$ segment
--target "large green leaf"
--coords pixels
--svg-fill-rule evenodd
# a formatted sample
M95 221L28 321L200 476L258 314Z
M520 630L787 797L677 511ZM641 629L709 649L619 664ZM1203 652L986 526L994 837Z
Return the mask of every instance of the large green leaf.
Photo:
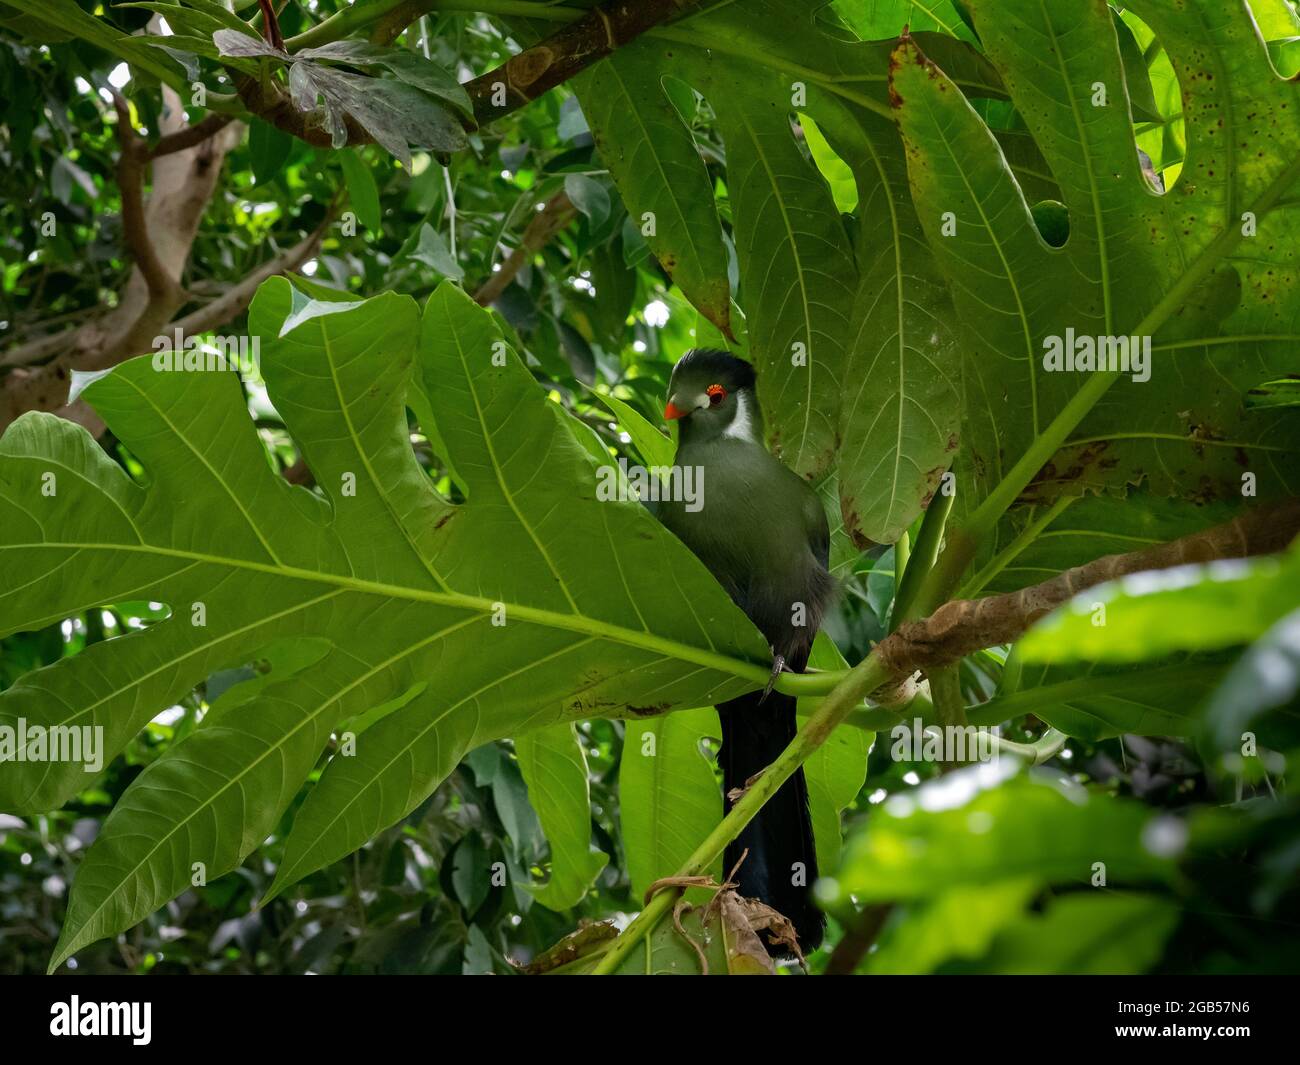
M1166 941L1178 923L1179 911L1176 901L1152 895L1124 892L1108 892L1104 894L1072 894L1049 901L1042 913L1023 914L1018 920L1000 929L987 955L979 960L954 964L943 971L957 973L1044 975L1048 974L1123 975L1144 973L1160 959Z
M1181 186L1163 198L1153 193L1139 169L1115 29L1105 4L1049 5L1031 0L971 4L983 43L1051 168L1069 215L1069 240L1059 249L1043 241L996 140L953 83L911 43L899 48L892 81L919 217L954 294L961 330L966 408L962 433L963 507L978 503L1075 395L1088 373L1046 371L1043 342L1054 336L1127 336L1201 253L1224 227L1239 227L1273 182L1291 180L1300 139L1296 87L1275 77L1244 4L1188 0L1180 17L1161 5L1131 5L1154 25L1185 81L1189 159ZM1290 359L1280 340L1219 342L1216 321L1231 310L1222 333L1243 337L1296 335L1294 212L1259 209L1255 235L1185 308L1161 308L1149 383L1123 379L1106 395L1022 497L1024 502L1042 502L1086 488L1120 489L1144 479L1156 494L1240 499L1243 466L1258 474L1260 495L1294 490L1296 465L1282 460L1299 442L1295 424L1241 409L1239 394ZM1228 387L1205 388L1208 374ZM1221 75L1202 77L1208 63Z
M1027 662L1141 662L1179 651L1217 650L1253 641L1300 603L1300 552L1294 551L1285 556L1230 560L1134 574L1086 590L1036 624L1017 644L1018 654ZM1179 619L1176 625L1168 624L1171 617Z
M566 910L578 902L607 863L609 856L591 846L590 795L586 755L574 723L568 722L529 731L516 739L515 746L521 770L528 787L529 799L537 813L550 846L550 876L545 885L530 887L538 901L552 910Z
M230 372L162 372L142 357L93 382L84 393L144 468L149 483L137 485L80 428L48 415L25 415L0 440L0 559L24 580L0 593L0 633L34 629L98 604L136 598L169 603L170 619L30 674L0 696L0 723L102 726L106 756L114 756L147 721L216 670L255 660L272 641L325 638L334 648L312 668L273 684L176 745L134 781L80 869L55 964L86 943L131 925L185 888L200 862L208 879L232 868L267 835L340 723L404 694L409 698L337 752L295 819L276 889L351 850L413 809L471 746L561 720L717 702L763 683L765 650L761 638L697 561L638 505L597 501L595 464L480 308L450 284L435 292L421 321L413 300L390 294L360 303L314 303L277 278L265 283L249 315L270 393L326 498L286 484L271 468L247 416L241 389ZM454 508L438 497L410 448L404 405L412 371L470 501ZM17 812L54 808L88 781L80 764L27 762L0 778L0 806Z
M723 817L721 789L702 743L707 739L718 739L721 730L713 707L706 707L627 723L619 776L620 822L633 894L639 899L653 882L676 873L694 850ZM720 858L709 872L719 882L723 873Z
M657 259L696 308L721 329L729 329L730 301L727 261L711 183L701 163L695 139L661 86L661 70L649 54L629 49L619 53L616 61L603 62L576 78L573 83L602 159L618 185L634 225L641 231Z
M918 793L889 799L850 837L839 878L821 888L829 902L897 903L896 911L881 935L880 948L866 959L861 971L970 973L1141 972L1155 964L1179 916L1174 900L1114 888L1179 883L1179 861L1203 853L1216 853L1236 829L1235 818L1205 811L1188 820L1147 808L1138 802L1015 774L988 765L965 769L923 786Z
M878 902L935 897L955 887L1031 878L1038 884L1090 885L1103 862L1107 884L1165 881L1173 877L1175 848L1161 849L1165 834L1148 827L1160 816L1139 803L1086 792L1076 786L1067 794L1052 785L1019 775L997 786L997 768L986 765L959 771L926 786L915 796L896 796L885 803L847 840L840 872L822 890L829 903L842 904L851 896L859 902Z
M1085 661L1071 666L1021 665L1017 652L1013 651L1003 677L1003 684L994 698L975 708L968 714L971 724L993 725L1031 713L1070 736L1091 741L1125 733L1160 736L1194 736L1201 722L1200 708L1208 691L1218 682L1229 664L1220 656L1182 656L1168 663L1114 666Z
M1025 906L1039 890L1033 878L998 881L989 885L964 885L908 905L901 918L893 921L882 931L879 944L864 960L859 971L875 974L908 975L929 973L952 959L979 959L985 955L998 932L1021 916Z
M834 7L848 26L864 40L878 40L895 37L907 29L914 31L935 30L973 41L974 35L961 17L951 0L834 0Z
M933 320L943 307L925 288L930 272L923 261L907 267L901 259L919 249L901 185L897 137L885 119L888 46L836 38L797 0L756 0L745 5L722 5L692 18L684 29L640 39L608 59L592 75L640 85L645 91L617 93L621 106L611 107L612 90L597 100L589 87L582 99L598 143L641 143L661 134L671 172L647 164L628 172L626 160L609 163L634 219L647 210L681 219L683 193L709 184L693 143L657 82L667 69L704 95L713 107L726 149L728 198L740 271L739 301L745 312L769 443L798 473L817 481L834 463L841 434L840 403L852 381L854 450L846 507L859 538L879 538L914 517L952 447L953 400L948 372L925 364L946 339ZM861 243L879 286L903 286L904 296L857 289L858 267L830 187L794 134L792 115L807 112L856 171L862 212L869 221ZM964 43L929 33L924 39L974 94L1002 95L993 70ZM878 477L877 462L893 468L892 453L882 460L867 449L877 446L908 449L894 478ZM889 371L882 383L868 385L864 375L881 358ZM881 310L854 336L855 315L878 304ZM898 343L879 340L877 331L902 329ZM863 145L862 117L871 118L872 145ZM933 428L918 408L933 399ZM713 228L708 225L692 239L713 241Z
M1208 704L1206 712L1206 732L1219 750L1239 749L1246 731L1260 732L1265 743L1277 749L1300 742L1300 608L1287 614L1258 639L1227 672Z
M1177 181L1185 155L1186 144L1181 85L1169 57L1147 24L1143 22L1130 10L1125 10L1120 16L1146 61L1148 82L1152 91L1152 100L1159 119L1150 123L1138 122L1138 148L1146 153L1165 186L1170 187ZM1126 80L1129 73L1126 64Z

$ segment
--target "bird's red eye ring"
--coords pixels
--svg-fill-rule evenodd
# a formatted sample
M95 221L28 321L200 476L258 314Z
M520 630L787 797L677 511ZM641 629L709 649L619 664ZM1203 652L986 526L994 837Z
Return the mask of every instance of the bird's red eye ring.
M706 388L706 393L709 397L710 406L718 406L726 397L727 393L725 388L719 384L712 384Z

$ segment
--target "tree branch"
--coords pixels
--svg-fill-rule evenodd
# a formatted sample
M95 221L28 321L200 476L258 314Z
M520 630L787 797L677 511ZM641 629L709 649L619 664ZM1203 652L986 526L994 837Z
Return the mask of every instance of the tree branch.
M295 107L290 98L276 82L269 78L263 79L228 69L240 99L248 111L284 132L318 148L331 148L333 144L330 131L326 125L323 114L318 111L302 112ZM344 115L348 146L358 146L373 143L373 137L349 115Z
M123 137L135 137L133 151L138 153L139 168L129 168L126 177L138 191L143 182L143 167L145 163L194 148L209 140L235 120L230 115L210 114L200 121L164 135L151 147L146 148L135 135L118 104L119 97L113 101L119 119L118 136L120 144ZM83 328L79 326L47 334L8 348L0 357L0 368L37 365L57 356L75 346ZM144 230L148 228L141 196L130 204L132 214L138 211ZM85 308L73 313L77 316L101 313L99 308ZM120 160L116 175L120 183L123 179L122 166ZM128 242L128 251L136 255L135 247ZM154 249L153 241L146 241L148 248ZM141 277L146 276L141 265Z
M167 149L155 158L131 125L125 100L114 99L125 164L119 162L118 175L122 185L124 235L134 266L114 305L78 327L8 350L2 363L16 367L0 380L0 431L26 410L45 410L102 430L91 412L80 404L67 405L68 386L72 371L104 369L145 350L169 325L186 298L180 282L201 220L219 181L224 156L242 137L243 124L212 121L187 126L179 95L164 85L159 145ZM152 189L147 203L142 199L143 168L153 165ZM211 321L217 309L208 304L199 311ZM207 137L193 144L199 128Z
M697 6L697 0L604 0L542 41L518 53L502 65L463 84L472 101L476 123L482 125L512 113L654 27L675 18ZM299 112L278 82L231 71L238 93L248 110L270 124L317 147L332 146L331 135L318 114ZM437 5L429 0L406 0L392 7L376 4L372 9L358 13L355 5L339 15L338 34L311 31L287 42L296 48L329 40L374 21L371 41L388 45L413 21ZM349 118L346 123L348 147L372 143L371 135ZM322 31L326 23L314 29Z
M906 676L917 670L937 670L983 648L1014 642L1036 621L1083 590L1127 574L1213 560L1280 552L1300 531L1300 499L1291 499L1279 504L1255 508L1225 524L1139 551L1106 556L1066 571L1042 583L1014 592L973 600L952 600L924 619L905 623L878 645L875 651L892 676Z
M261 265L211 302L167 326L166 335L174 337L175 330L179 329L182 337L207 332L222 326L246 310L261 283L270 277L293 272L314 255L326 230L334 217L328 215L314 231L297 243Z
M537 254L556 233L568 225L576 213L576 209L565 192L561 190L549 199L543 208L531 218L521 237L520 243L501 264L500 269L493 273L473 294L473 299L483 307L495 302L522 268Z
M858 921L847 929L843 937L833 950L824 971L825 975L852 975L860 962L878 937L893 909L893 904L882 903L866 907L859 916Z
M829 737L836 727L852 714L867 693L879 687L887 678L878 654L874 652L851 670L810 716L786 749L758 777L677 872L678 877L702 875L781 786ZM625 930L615 939L593 971L596 976L615 972L641 939L670 911L681 892L681 888L669 888L655 895Z
M475 117L482 123L487 123L523 106L579 73L655 26L670 21L697 5L694 0L606 0L575 21L563 26L548 38L514 56L500 67L468 82L464 86L474 104Z
M60 330L11 347L0 356L0 369L8 367L19 367L42 363L70 347L81 326ZM98 308L91 308L93 312L97 313Z
M149 159L151 160L196 146L211 137L233 121L233 116L214 113L210 113L201 120L174 133L163 136L147 153Z
M179 282L164 270L149 235L145 218L143 197L144 171L148 161L148 154L143 141L131 124L129 106L119 91L112 92L113 104L117 114L117 133L120 149L117 173L120 195L124 240L152 295L167 298L179 292Z
M203 307L162 327L155 341L154 351L174 349L178 331L182 343L188 337L220 328L246 310L261 283L269 277L294 271L315 253L322 237L333 217L329 214L313 233L265 263ZM104 427L97 415L82 401L78 400L59 411L62 416L85 426L97 437ZM166 339L166 346L159 346L157 341Z

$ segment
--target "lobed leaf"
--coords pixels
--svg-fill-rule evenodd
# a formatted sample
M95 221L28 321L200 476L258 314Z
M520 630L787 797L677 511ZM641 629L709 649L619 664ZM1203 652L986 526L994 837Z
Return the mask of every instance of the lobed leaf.
M271 679L252 697L178 743L136 779L84 861L54 965L90 940L128 927L188 885L198 862L209 879L234 867L272 828L340 725L375 707L400 702L333 756L295 819L275 889L354 849L416 807L474 745L562 720L716 702L758 686L766 674L764 641L692 555L637 505L598 501L595 464L478 305L449 284L436 291L422 319L413 300L392 293L362 302L315 302L278 277L264 283L249 314L268 388L325 497L288 485L268 464L232 373L155 370L152 358L133 359L94 381L83 392L147 472L148 485L135 484L80 428L50 415L28 414L0 438L0 559L24 579L0 592L0 632L34 629L93 606L134 598L168 603L168 619L28 675L0 696L0 722L101 727L110 759L156 714L215 671L256 660L273 644L324 640L331 648L313 667ZM470 501L455 508L437 496L410 448L404 405L412 373ZM0 806L14 811L51 809L89 782L81 764L25 761L0 776Z

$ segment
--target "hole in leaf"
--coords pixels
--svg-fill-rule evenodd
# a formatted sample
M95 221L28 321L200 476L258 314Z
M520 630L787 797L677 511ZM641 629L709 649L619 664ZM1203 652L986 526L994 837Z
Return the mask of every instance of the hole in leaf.
M1048 199L1036 203L1030 210L1036 226L1044 241L1054 248L1059 248L1065 245L1069 236L1069 215L1067 206L1060 201Z

